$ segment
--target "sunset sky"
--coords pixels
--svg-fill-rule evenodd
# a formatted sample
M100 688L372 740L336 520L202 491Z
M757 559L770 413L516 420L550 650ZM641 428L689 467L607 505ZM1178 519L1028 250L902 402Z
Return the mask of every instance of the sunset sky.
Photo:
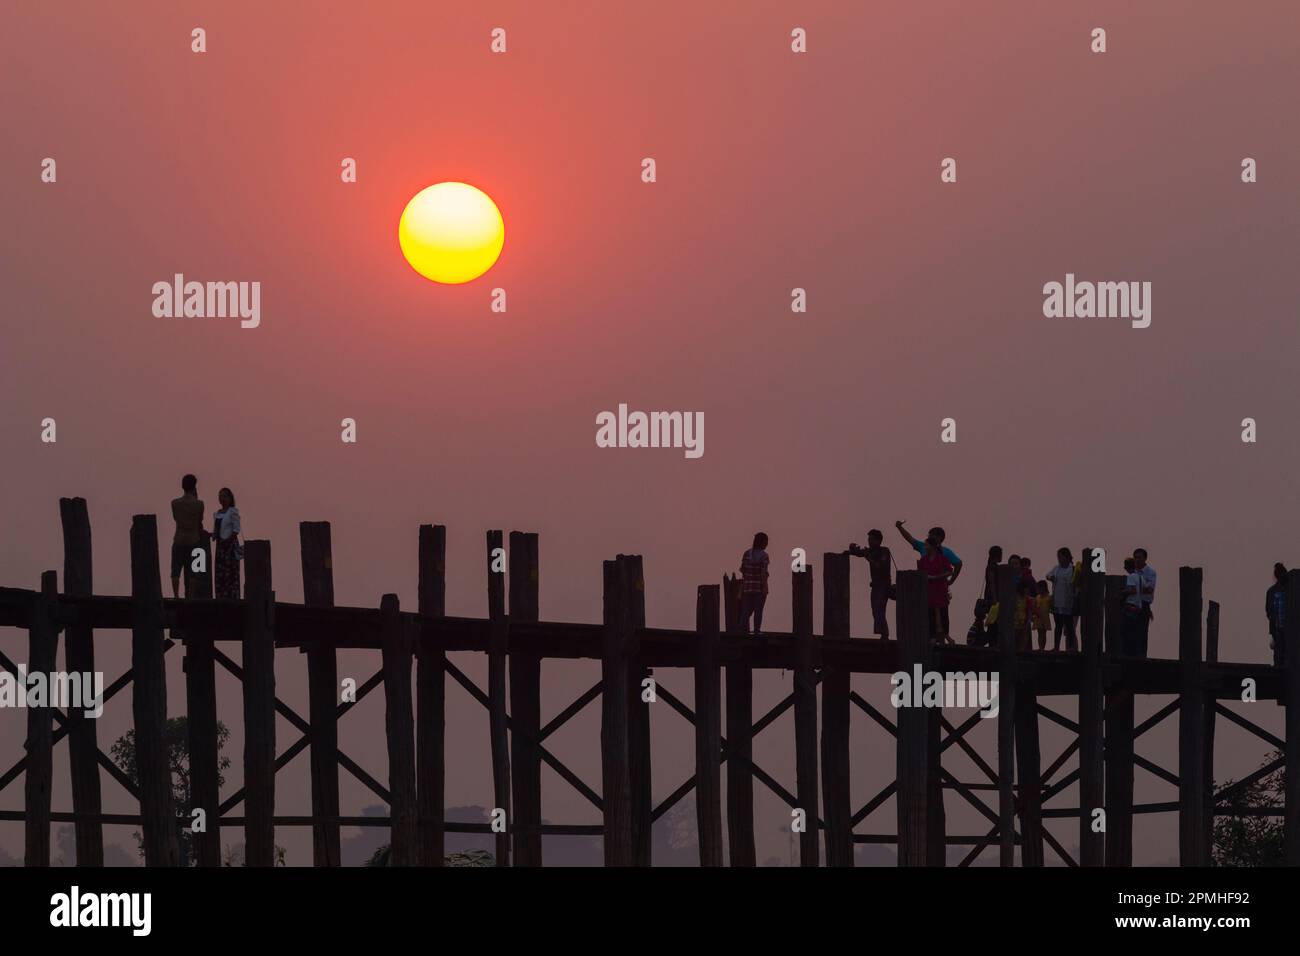
M485 614L484 529L539 531L543 619L599 621L602 558L643 553L650 625L692 627L696 586L735 570L756 529L770 534L774 576L767 626L789 628L789 550L802 546L815 564L880 526L902 567L912 566L892 523L941 524L968 567L954 589L953 628L965 632L989 544L1049 566L1057 546L1103 545L1116 558L1142 545L1160 576L1150 652L1175 656L1178 566L1204 567L1207 597L1221 601L1223 659L1268 659L1263 597L1274 561L1298 562L1297 286L1300 10L1294 3L788 2L492 2L40 4L23 0L0 13L0 275L0 441L4 450L0 586L37 587L41 570L62 567L58 496L89 499L98 593L128 592L130 516L157 512L165 548L181 474L194 472L211 514L220 485L235 489L247 537L271 540L278 598L301 600L298 521L332 521L337 602L373 606L390 590L415 609L417 526L448 526L448 612ZM397 218L418 190L446 180L470 182L494 198L505 220L505 250L487 275L461 286L436 285L412 271L397 244ZM1153 322L1044 318L1042 285L1070 274L1089 280L1151 281ZM706 451L596 448L596 415L619 407L704 413ZM448 806L492 803L486 712L449 685ZM186 279L261 282L261 323L153 317L153 283ZM667 709L653 712L656 801L693 772L692 729ZM893 745L859 713L853 726L854 808L894 777ZM340 724L342 748L384 780L383 698L377 693ZM557 754L598 787L598 705L555 737ZM543 666L544 722L595 680L599 663ZM758 858L788 860L788 810L757 785ZM793 721L788 714L755 740L755 760L793 786ZM1135 828L1137 863L1177 857L1177 816L1164 813ZM542 815L555 822L598 822L595 811L546 769ZM1255 769L1266 752L1228 727L1214 769L1220 781ZM220 715L233 729L225 794L241 780L238 684L218 676ZM306 756L279 774L278 813L310 812ZM295 651L277 656L277 691L306 714L306 664ZM96 658L112 679L129 665L128 632L99 633ZM0 771L21 757L26 715L0 712ZM111 702L98 728L103 749L130 727L129 697ZM1140 741L1139 753L1175 768L1173 722ZM870 634L865 565L854 563L853 635ZM790 674L756 677L757 714L788 692ZM311 862L310 829L282 828L291 865ZM185 710L179 648L168 655L170 715ZM71 809L64 747L56 749L54 808ZM340 676L370 677L378 655L342 653ZM950 796L949 832L988 829ZM1170 787L1138 771L1137 800L1172 800ZM377 802L343 774L343 813ZM0 850L21 857L22 824L0 822ZM105 776L105 811L132 812L132 801ZM887 675L858 676L853 687L886 702ZM858 830L894 832L892 799ZM691 673L660 672L665 685L689 701ZM26 634L5 630L0 650L24 658ZM1276 732L1281 709L1262 703L1251 719ZM1068 849L1078 840L1075 821L1049 821ZM134 850L129 827L108 827L107 840ZM1045 763L1068 741L1045 727ZM1089 52L1092 28L1107 29L1107 53ZM808 53L790 52L792 28L807 29ZM942 158L957 159L958 182L940 183ZM508 53L490 52L492 28L507 30ZM1242 158L1258 160L1258 183L1241 182ZM357 183L340 182L342 158L357 159ZM808 313L790 312L793 288L807 289ZM0 809L21 807L18 783L0 795ZM356 419L357 443L340 442L340 420ZM206 29L207 53L191 53L192 28ZM1258 442L1241 442L1244 417L1258 420ZM57 160L57 183L40 181L43 158ZM57 420L57 443L40 442L45 417ZM957 442L939 442L945 417L956 419ZM506 290L508 311L490 311L492 289ZM657 182L641 182L643 158L656 159ZM455 659L481 681L482 660ZM1139 721L1166 700L1138 701ZM281 721L281 750L297 736Z

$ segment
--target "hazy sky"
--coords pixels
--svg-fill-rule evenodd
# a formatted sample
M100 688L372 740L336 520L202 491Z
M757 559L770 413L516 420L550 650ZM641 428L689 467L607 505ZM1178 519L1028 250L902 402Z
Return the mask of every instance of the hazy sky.
M417 525L448 525L448 611L484 613L483 530L540 532L542 617L598 621L602 558L643 553L651 625L691 626L696 588L735 568L755 529L770 533L775 574L768 626L790 626L785 556L803 546L815 563L879 525L902 559L893 520L944 525L969 570L955 588L954 627L965 628L989 544L1031 555L1041 572L1058 546L1146 547L1165 587L1156 600L1151 653L1174 654L1178 565L1204 567L1207 596L1223 602L1222 657L1258 661L1268 656L1262 598L1275 560L1296 561L1296 289L1298 10L1294 3L948 2L417 3L8 4L0 18L0 250L5 302L0 342L0 441L5 449L0 585L29 587L62 562L57 497L85 495L92 515L98 592L126 593L130 515L156 511L168 543L167 503L190 470L210 507L221 484L236 489L247 537L271 539L279 598L299 601L298 521L333 521L337 601L372 606L388 590L415 607ZM506 248L493 271L464 287L439 287L410 270L397 248L396 221L411 195L441 180L467 180L494 196L506 221ZM261 282L261 324L154 318L151 286L180 272L190 279ZM704 412L706 453L595 447L595 415L618 407ZM1152 282L1152 322L1044 318L1042 286L1066 277ZM453 686L449 691L448 805L491 803L486 714ZM691 727L666 710L654 712L656 800L692 772ZM855 808L893 777L893 749L861 714L852 727ZM386 774L380 694L342 722L342 746L382 780ZM556 753L597 786L598 706L554 738ZM598 665L545 665L544 720L596 679ZM759 859L787 856L788 811L758 785ZM756 760L793 786L790 715L755 740ZM547 769L543 813L551 821L596 822L596 813ZM1145 818L1136 855L1148 863L1176 856L1176 818ZM1220 779L1253 770L1265 752L1225 728L1215 770ZM222 718L232 725L227 793L241 779L238 686L220 677ZM288 651L276 658L279 694L306 713L304 659ZM305 756L280 775L278 811L309 811ZM100 634L97 658L114 677L130 659L127 633ZM0 763L20 756L26 716L0 715ZM111 703L98 732L104 749L131 724L128 697ZM853 633L870 632L864 567L854 567ZM1138 750L1175 767L1175 738L1153 732ZM169 655L170 714L184 711L179 649ZM789 675L758 680L758 713L789 689ZM291 863L310 861L310 831L284 830ZM368 678L378 656L342 654L340 674ZM949 832L986 830L950 796ZM1138 799L1171 800L1169 787L1138 771ZM375 802L344 776L344 813ZM892 800L858 830L893 832ZM861 692L884 701L887 676L857 677ZM20 852L21 824L0 824L0 847ZM660 672L665 685L690 699L690 673ZM61 747L54 806L71 808ZM26 655L25 634L0 634L5 653ZM105 776L106 810L132 806ZM489 52L491 28L507 29L508 53ZM339 182L342 158L357 159L358 183ZM1044 763L1067 742L1044 728ZM341 418L357 420L357 444L340 442ZM808 53L790 52L792 28L807 29ZM790 312L792 288L807 289L808 313ZM942 158L957 159L958 182L940 183ZM1107 53L1089 52L1093 27L1107 29ZM1258 160L1258 183L1241 182L1242 158ZM1258 443L1241 442L1242 418L1258 420ZM40 442L43 418L57 419L57 444ZM957 443L939 442L943 418L956 418ZM506 314L488 311L494 287L508 293ZM207 30L207 53L190 52L193 27ZM1272 729L1281 722L1271 703L1252 716ZM656 159L658 182L641 182L642 158ZM40 181L43 158L57 160L57 183ZM1076 823L1050 822L1069 848ZM21 806L16 783L0 806ZM297 736L281 722L281 750Z

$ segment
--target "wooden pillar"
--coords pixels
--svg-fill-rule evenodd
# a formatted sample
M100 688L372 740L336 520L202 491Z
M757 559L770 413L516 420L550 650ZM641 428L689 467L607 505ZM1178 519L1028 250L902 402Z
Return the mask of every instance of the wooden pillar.
M1213 688L1207 686L1204 695L1204 719L1205 723L1203 768L1205 801L1204 824L1205 829L1204 840L1207 856L1207 866L1212 852L1215 810L1214 747L1216 723L1216 710L1217 696ZM1206 664L1218 663L1218 650L1220 607L1217 601L1207 601L1205 653Z
M68 714L69 761L73 810L80 817L98 816L102 811L96 719L85 717L84 708L70 708ZM86 500L82 498L60 498L60 510L64 547L64 593L73 596L89 596L93 594L91 531ZM76 622L67 627L65 661L68 672L93 675L95 671L92 627ZM78 818L75 823L76 864L81 867L102 867L104 860L102 825L97 820Z
M1300 569L1288 571L1287 583L1284 638L1286 642L1283 663L1283 689L1285 712L1285 741L1290 755L1286 761L1284 771L1284 863L1288 866L1300 866L1300 760L1296 756L1300 749L1300 627L1289 622L1300 621Z
M652 793L650 704L643 697L643 681L651 677L651 671L644 664L638 635L645 626L645 590L642 555L627 555L626 559L629 570L629 605L630 623L633 630L632 649L629 661L629 766L634 866L651 866L653 801Z
M245 858L248 867L272 867L275 863L274 820L276 767L274 641L274 594L272 583L270 541L248 540L244 542L245 612L242 647L243 653L244 764L245 786Z
M488 576L489 636L488 668L489 723L495 809L503 812L507 822L506 831L496 834L496 858L498 866L510 866L510 832L512 828L510 765L507 711L507 674L508 622L506 618L505 598L503 534L501 530L489 530L486 535Z
M220 780L214 646L213 631L206 626L190 626L184 638L187 729L192 807L204 810L205 831L190 834L196 865L200 867L222 867L219 786ZM194 591L187 595L193 600L211 600L213 595L211 534L204 530L201 545L205 555L206 573L191 576L186 582Z
M1202 638L1201 629L1203 572L1201 568L1181 567L1179 571L1179 649L1180 673L1179 764L1179 832L1180 866L1209 866L1209 848L1206 842L1205 812L1206 808L1204 763L1205 753L1205 694L1202 676Z
M1082 656L1079 700L1080 784L1079 840L1080 866L1099 867L1105 863L1105 832L1095 830L1094 810L1104 809L1104 729L1103 680L1101 661L1104 620L1105 582L1103 575L1089 572L1082 578L1076 600L1082 613L1079 621ZM1091 568L1091 551L1084 551L1084 568Z
M180 860L169 763L164 738L167 714L165 673L163 653L163 616L156 516L136 514L133 518L130 536L131 549L133 626L132 631L133 708L138 778L140 793L142 839L146 866L177 866Z
M824 643L822 675L822 722L821 753L826 854L827 866L850 867L854 865L850 794L849 719L850 671ZM849 554L844 553L824 553L823 630L825 639L848 638L850 598Z
M417 802L419 861L423 866L443 866L445 851L445 651L438 640L433 640L426 630L417 643L416 707L417 731ZM418 611L421 617L445 617L445 572L446 528L440 525L422 525L419 531Z
M697 591L696 623L697 641L695 668L695 743L697 827L701 867L721 867L723 863L720 756L721 752L721 681L718 653L720 590L718 585L701 585Z
M807 565L804 571L792 573L793 632L796 644L794 667L794 714L796 761L796 797L805 817L805 830L799 836L800 866L816 868L819 864L820 833L819 828L817 729L817 688L813 634L814 601L813 596L813 568Z
M1044 865L1041 807L1041 761L1036 690L1031 682L1021 678L1015 690L1015 728L1018 793L1020 802L1021 864L1026 867L1040 867Z
M604 857L606 866L632 866L633 861L629 751L628 650L631 638L631 619L628 596L629 569L620 555L616 560L603 562L604 627L602 653L602 714L601 737L602 761L602 795L604 822Z
M539 655L520 650L517 639L509 654L509 684L511 727L511 775L513 798L513 866L542 866L541 813L541 762L538 741L540 734L540 679L541 659ZM511 622L536 622L539 618L539 564L538 535L511 531L509 542L509 613Z
M381 600L381 646L385 701L385 723L389 768L391 842L390 866L413 866L418 864L414 724L411 690L412 662L411 629L401 619L398 596L386 593Z
M927 787L928 795L926 807L927 813L927 866L941 868L947 866L946 821L941 756L942 708L927 708Z
M1010 565L999 565L996 570L999 601L998 629L1000 654L998 732L998 766L1000 866L1013 867L1015 860L1015 806L1013 786L1015 723L1017 694L1016 679L1016 653L1014 627L1016 595Z
M1132 842L1134 775L1133 748L1134 714L1134 698L1132 690L1125 683L1124 668L1129 665L1115 659L1121 654L1124 575L1109 575L1105 576L1105 604L1104 635L1107 666L1115 670L1114 677L1105 683L1105 800L1106 810L1105 859L1107 867L1132 867Z
M726 668L727 812L729 860L731 867L756 867L756 853L754 835L752 755L752 667L742 653L727 661ZM723 586L726 603L726 627L729 634L743 636L739 607L743 582L735 577L724 577Z
M25 774L25 865L29 867L49 867L51 862L51 805L53 774L53 701L47 699L38 706L27 705L27 766ZM53 571L42 572L40 592L34 604L29 629L29 648L27 670L16 675L22 685L18 691L26 696L30 688L24 679L27 675L41 675L45 680L56 670L58 630L54 614L57 597L57 574ZM47 683L46 694L53 692Z
M723 577L721 594L723 617L723 633L736 633L740 631L740 604L743 582L739 576L727 574Z
M913 706L910 701L896 709L896 733L898 866L925 867L929 862L929 802L931 795L929 784L929 720L925 707ZM899 671L915 684L929 668L932 650L928 627L925 583L919 570L899 570L897 577L897 634L899 653Z
M1021 866L1035 868L1044 866L1044 848L1042 830L1042 810L1041 757L1036 680L1036 665L1016 665L1014 672L1014 710L1017 788L1020 808ZM1091 556L1085 551L1085 562Z
M314 639L306 648L309 700L312 815L332 821L340 816L338 758L338 710L339 686L336 650L332 643ZM329 522L300 522L300 539L304 605L314 607L334 607L331 530ZM341 865L340 826L335 822L313 823L313 859L315 867L336 867Z

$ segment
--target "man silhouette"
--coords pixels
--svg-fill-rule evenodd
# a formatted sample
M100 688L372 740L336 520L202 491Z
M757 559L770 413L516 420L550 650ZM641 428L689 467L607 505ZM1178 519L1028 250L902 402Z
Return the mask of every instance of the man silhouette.
M197 478L192 474L186 474L181 481L183 495L172 500L171 507L176 526L171 553L171 586L174 598L179 597L179 585L182 569L185 570L187 585L193 579L192 562L192 550L201 546L204 514L204 503L197 496Z

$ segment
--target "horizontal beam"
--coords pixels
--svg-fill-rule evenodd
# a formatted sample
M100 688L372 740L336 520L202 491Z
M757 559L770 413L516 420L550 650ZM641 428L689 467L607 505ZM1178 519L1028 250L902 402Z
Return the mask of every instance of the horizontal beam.
M315 607L277 601L275 609L276 644L280 647L306 647L321 643L340 649L379 648L380 611L372 607ZM545 658L601 659L602 624L512 621L509 644ZM241 640L244 601L227 599L197 601L163 599L164 625L181 633L228 641ZM828 662L854 673L892 674L899 666L898 642L872 639L814 637L814 668ZM60 596L55 608L58 625L80 624L96 629L95 640L112 640L111 631L130 629L132 613L130 596ZM1179 661L1171 659L1104 659L1103 678L1106 686L1121 685L1140 694L1176 694L1180 691ZM721 635L718 650L719 663L740 659L756 669L790 669L798 651L797 639L790 633L770 632L759 636ZM486 651L490 626L486 619L427 616L404 611L401 616L416 627L419 642L429 642L446 651ZM1270 663L1206 663L1202 669L1206 690L1219 699L1240 699L1241 680L1254 679L1257 699L1277 699L1281 692L1281 671ZM1031 651L1019 656L1039 696L1076 693L1080 683L1082 663L1080 656ZM695 630L644 628L637 633L646 667L693 667L696 644ZM998 650L951 644L934 650L935 668L946 671L997 670ZM0 587L0 625L24 627L30 619L35 591Z
M391 819L388 815L321 817L292 815L273 817L274 826L312 826L320 824L361 827L391 827ZM106 825L141 825L141 816L130 814L91 814L60 811L51 812L51 822L70 823L85 821ZM545 823L533 828L514 827L515 832L522 832L526 829L538 830L544 835L600 836L603 832L603 824L563 824ZM445 832L472 834L494 834L491 823L469 823L461 821L444 821ZM25 819L24 811L0 810L0 821L21 821ZM223 823L236 826L245 824L245 817L221 817Z
M988 835L950 835L945 837L944 844L951 846L976 846L987 845L991 842ZM886 845L899 843L897 835L881 834L859 834L855 833L852 840L856 844L877 844ZM1021 842L1021 836L1017 833L1014 841L1018 846ZM992 836L993 841L997 839L997 833Z

